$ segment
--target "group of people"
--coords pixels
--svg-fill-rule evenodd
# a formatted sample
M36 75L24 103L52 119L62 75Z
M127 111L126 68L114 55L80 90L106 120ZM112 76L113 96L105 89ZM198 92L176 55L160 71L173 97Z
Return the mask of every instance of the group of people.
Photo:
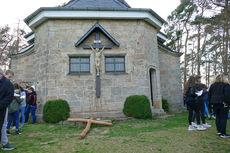
M217 133L220 137L225 138L229 138L230 136L230 135L226 134L226 129L229 110L230 104L230 85L225 76L221 74L215 77L213 82L208 90L206 86L205 85L201 83L201 76L190 76L185 86L184 93L184 100L186 105L189 112L188 119L189 125L188 129L189 131L196 130L207 130L205 129L212 126L208 124L207 124L205 120L205 110L208 111L207 105L208 107L209 103L213 108L213 112L215 112L216 126ZM194 118L196 118L197 122L197 124L194 123ZM200 117L202 120L203 125L200 122ZM209 113L206 114L208 115L210 119L210 117Z
M206 130L206 128L211 127L205 120L205 110L208 117L210 118L210 114L208 112L207 107L210 103L213 107L216 117L216 127L217 133L220 137L229 139L230 135L226 134L226 130L228 114L230 105L230 85L224 75L217 75L209 89L205 85L201 83L201 76L190 76L185 86L184 93L184 100L186 105L189 112L188 119L189 124L188 131L197 130ZM3 71L0 67L0 128L1 136L2 150L11 150L16 148L16 146L9 144L8 140L7 135L11 134L10 131L10 126L14 120L16 128L15 134L22 134L19 130L19 117L21 111L21 126L22 128L26 122L27 124L29 117L30 112L34 123L36 123L36 117L35 113L37 108L36 99L36 93L34 87L26 87L26 91L18 84L13 85L10 81L15 74L10 70L6 70L5 75ZM196 117L197 124L193 123ZM200 122L200 117L202 121L202 125ZM8 118L8 113L9 115L9 121Z
M22 134L19 130L20 115L21 117L21 125L20 127L23 127L25 123L27 123L29 119L29 114L31 113L33 119L33 123L36 123L36 116L35 114L37 106L36 102L37 98L36 97L36 93L34 87L31 87L27 86L25 91L18 83L13 84L12 85L11 80L14 75L14 74L11 70L7 70L4 75L3 71L0 67L0 122L1 136L2 150L12 150L16 148L16 146L15 145L11 145L8 141L7 135L11 135L10 131L10 127L13 122L15 125L15 130L16 128L15 134ZM9 115L9 119L8 121L8 117Z

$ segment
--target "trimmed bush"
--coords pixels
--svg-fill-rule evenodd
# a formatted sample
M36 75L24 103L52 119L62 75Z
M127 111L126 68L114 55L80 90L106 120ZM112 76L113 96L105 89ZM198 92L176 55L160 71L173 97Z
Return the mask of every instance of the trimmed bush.
M69 116L70 111L69 104L68 105L67 101L60 99L56 100L51 100L46 102L43 110L43 120L48 123L58 123L58 122L66 120Z
M126 116L137 118L143 119L147 118L151 118L152 117L152 113L151 111L149 99L144 95L134 95L127 97L125 101L123 111Z
M164 111L168 113L169 111L169 105L167 99L162 98L162 107L164 110Z

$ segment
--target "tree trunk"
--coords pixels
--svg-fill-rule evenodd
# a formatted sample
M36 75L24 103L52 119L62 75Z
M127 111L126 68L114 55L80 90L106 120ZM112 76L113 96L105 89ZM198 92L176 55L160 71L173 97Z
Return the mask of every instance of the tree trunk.
M209 58L208 69L208 87L210 84L210 62L211 62Z
M201 37L201 22L199 19L198 30L198 34L197 38L198 36L197 43L197 75L200 75L201 74L200 70L201 60L200 51ZM203 17L204 11L204 7L202 4L201 8L201 12L200 16ZM204 1L204 3L201 1L204 5L205 3Z
M191 55L192 57L192 75L194 75L194 54L195 46L195 42L193 40L193 46Z
M200 72L200 41L201 37L200 39L201 24L199 22L198 27L198 40L197 45L198 43L197 48L197 75L198 75L202 74Z
M225 45L224 60L224 74L227 75L228 75L228 49L229 43L228 45L229 41L229 19L228 8L229 10L228 4L229 0L225 0L225 30L226 34L225 39Z
M187 80L187 45L189 34L188 28L187 27L187 23L185 23L186 35L185 43L184 46L185 44L184 58L184 88Z

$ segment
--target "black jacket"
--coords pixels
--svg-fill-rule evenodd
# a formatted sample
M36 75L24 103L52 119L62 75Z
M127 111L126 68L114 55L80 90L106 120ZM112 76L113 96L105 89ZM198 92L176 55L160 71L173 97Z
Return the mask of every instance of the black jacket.
M3 76L3 77L0 81L0 111L5 110L12 101L14 97L14 88L12 83L7 79Z
M227 85L226 83L221 82L217 82L213 84L212 84L209 90L209 95L208 95L209 97L208 98L211 104L220 104L224 102L224 90Z
M195 94L196 90L195 92L195 86L192 82L191 84L190 82L188 90L186 93L186 101L185 99L186 103L192 102L196 102L197 95Z
M0 78L0 131L1 129L4 121L6 109L8 106L12 101L14 97L14 88L12 83L7 79L3 76L1 80Z
M36 105L37 97L35 90L34 92L30 93L28 97L27 103L28 105L32 106Z
M225 89L224 90L224 102L228 104L230 107L230 85L226 85Z

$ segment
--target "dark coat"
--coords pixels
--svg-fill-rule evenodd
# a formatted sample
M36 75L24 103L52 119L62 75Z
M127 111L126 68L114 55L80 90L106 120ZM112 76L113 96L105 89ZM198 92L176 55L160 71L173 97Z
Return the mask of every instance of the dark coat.
M192 82L191 84L190 82L188 90L186 93L186 101L185 99L186 103L195 102L196 102L197 98L197 95L195 93L195 86Z
M227 103L230 107L230 85L227 85L224 90L224 102Z
M217 82L213 84L212 84L209 90L209 94L208 98L210 103L213 104L222 104L224 101L224 90L227 85L226 83L221 82Z
M12 83L7 79L3 76L1 80L0 78L0 128L1 130L4 121L6 109L8 106L12 101L14 97L14 88Z

